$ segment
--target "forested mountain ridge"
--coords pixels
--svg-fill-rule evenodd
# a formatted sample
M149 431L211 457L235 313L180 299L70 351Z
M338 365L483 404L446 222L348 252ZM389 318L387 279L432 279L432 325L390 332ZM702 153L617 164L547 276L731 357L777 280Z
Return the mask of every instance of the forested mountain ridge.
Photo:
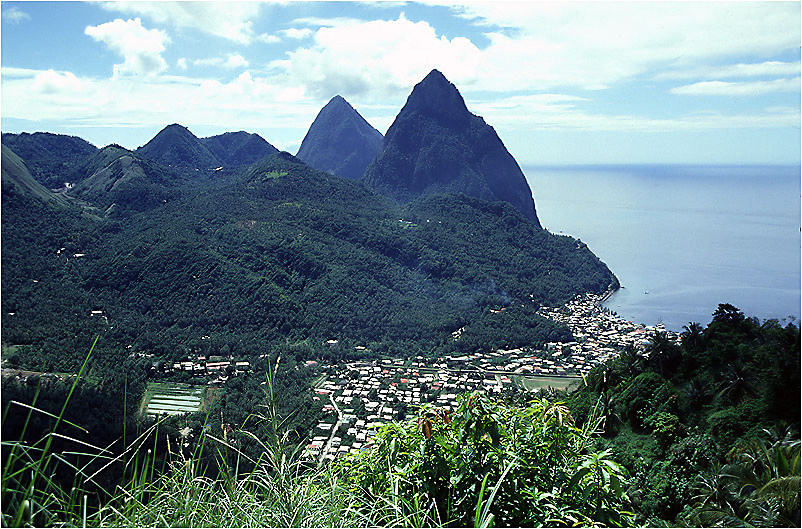
M19 134L9 133L2 133L2 143L24 160L34 178L48 189L61 188L67 182L74 183L78 181L72 172L72 165L99 151L96 147L79 137L45 132L27 133L23 132Z
M54 351L72 343L59 322L66 317L88 321L91 310L103 310L109 322L103 336L115 344L132 345L138 350L180 351L193 346L252 355L266 346L285 342L319 344L329 338L407 353L424 350L469 350L476 347L515 346L569 338L567 330L534 314L540 304L556 304L585 291L600 292L618 285L613 275L584 245L568 237L552 235L534 226L503 202L492 203L458 195L431 195L401 206L375 193L365 185L316 171L287 153L279 153L250 166L225 186L184 188L173 198L153 204L147 210L76 225L67 233L59 231L42 251L41 275L36 273L36 260L23 270L13 264L25 247L7 248L5 232L27 237L30 229L4 194L4 237L3 312L16 312L21 318L3 318L3 336L7 343L30 344L39 351L46 342ZM149 166L137 153L110 146L100 153L115 160L86 184L127 164L137 176ZM27 285L24 299L8 286L51 274L50 291ZM71 300L68 315L47 304L50 297L61 294L59 284L70 285L62 298ZM500 315L488 310L500 306L512 307ZM464 327L460 340L455 341L450 333ZM25 314L38 307L41 318ZM67 260L66 254L79 253L84 256ZM57 256L58 249L68 245L65 255ZM25 215L36 213L28 203ZM163 189L172 190L169 178Z
M88 201L108 214L120 214L122 210L134 210L141 211L155 207L177 196L178 192L175 188L183 179L179 172L165 168L154 163L140 155L116 145L109 145L79 165L78 174L82 172L86 175L66 193Z
M136 152L141 155L163 165L179 167L186 169L201 170L213 169L219 166L220 162L204 144L204 143L184 126L177 124L172 124L167 126L143 146L139 147Z
M237 132L227 132L223 134L202 138L200 140L218 160L221 166L233 166L250 165L269 155L279 153L277 149L258 134L239 131Z
M531 191L520 168L492 128L480 117L469 112L457 88L437 70L433 70L426 78L416 85L385 136L381 151L365 171L364 181L380 192L402 201L407 201L426 193L461 193L487 200L502 200L511 204L525 217L539 226Z
M383 138L380 132L371 126L345 99L338 95L332 98L319 112L306 134L296 156L314 168L350 179L361 179L369 163L373 160L381 148Z

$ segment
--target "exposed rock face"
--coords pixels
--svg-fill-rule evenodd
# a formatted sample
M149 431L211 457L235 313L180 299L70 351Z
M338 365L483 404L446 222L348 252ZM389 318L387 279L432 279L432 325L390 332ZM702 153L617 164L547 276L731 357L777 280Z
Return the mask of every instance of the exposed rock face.
M484 119L469 112L457 88L437 70L433 70L413 90L404 106L387 132L380 153L367 169L364 178L370 186L401 201L407 201L427 193L463 193L469 196L492 201L507 201L528 219L539 226L531 191L521 170L492 127L485 123Z
M201 139L201 141L217 159L224 166L248 165L256 162L269 155L276 154L278 150L259 135L240 131L226 133Z
M296 156L312 167L344 178L355 179L361 178L366 168L375 157L381 148L383 136L375 129L344 99L338 95L333 98L323 107L310 127Z
M198 169L211 169L221 164L201 141L185 127L178 124L172 124L167 126L146 144L138 149L137 153L149 159L168 166Z

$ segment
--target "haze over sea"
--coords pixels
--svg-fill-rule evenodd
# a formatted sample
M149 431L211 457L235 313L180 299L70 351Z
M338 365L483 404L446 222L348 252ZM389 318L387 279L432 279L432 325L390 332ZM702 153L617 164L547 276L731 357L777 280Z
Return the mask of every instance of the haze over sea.
M748 316L780 319L800 315L800 166L738 166L634 165L626 166L589 166L523 167L535 198L538 217L545 229L578 237L612 269L623 287L604 304L627 319L651 325L663 322L668 329L679 330L690 322L708 323L719 303L732 303Z

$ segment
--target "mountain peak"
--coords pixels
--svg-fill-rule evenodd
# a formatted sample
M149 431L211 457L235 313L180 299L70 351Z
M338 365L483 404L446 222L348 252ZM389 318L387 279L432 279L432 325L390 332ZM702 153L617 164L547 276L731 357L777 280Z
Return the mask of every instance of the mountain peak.
M226 132L219 135L202 138L201 141L212 154L225 166L248 165L279 151L258 134L241 131L236 132Z
M464 101L456 86L452 83L437 69L433 69L426 77L413 88L402 111L418 112L449 121L455 121L463 122L470 114Z
M508 202L530 221L539 226L531 191L523 173L494 130L480 117L470 112L456 87L437 70L432 70L412 91L403 107L386 133L381 151L365 172L364 180L369 185L401 201L409 201L426 194L441 193L461 193L484 200Z
M202 142L188 129L180 124L174 123L165 127L145 145L137 149L137 153L161 164L186 168L207 169L216 167L221 164Z
M374 128L341 96L336 95L321 109L308 131L297 153L298 158L316 169L334 174L343 178L356 179L361 178L366 167L380 150L383 138L381 134Z

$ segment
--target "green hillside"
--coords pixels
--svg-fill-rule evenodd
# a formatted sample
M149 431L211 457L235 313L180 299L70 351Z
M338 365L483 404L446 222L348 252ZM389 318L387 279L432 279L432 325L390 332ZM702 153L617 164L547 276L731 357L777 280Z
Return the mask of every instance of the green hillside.
M5 145L2 145L2 184L4 193L19 195L38 200L51 205L66 205L67 201L63 196L50 191L34 179L24 161Z
M131 209L140 211L157 206L177 196L176 186L183 180L176 171L161 167L139 155L115 145L106 147L78 166L78 172L87 175L68 193L90 202L99 208L110 213L109 209L113 204L118 211Z
M136 150L137 154L168 167L177 167L197 171L213 169L220 165L220 162L201 141L185 127L178 124L172 124L167 126L146 144Z
M24 160L35 179L49 189L62 188L66 182L75 183L79 181L80 176L73 173L73 165L96 153L98 149L93 145L79 137L43 132L25 133L18 134L8 133L2 133L2 143L8 147Z
M237 132L230 132L201 139L202 144L225 166L236 166L252 164L269 155L277 153L277 149L257 134L252 134L242 131Z
M617 284L613 274L582 244L568 237L554 236L532 225L506 203L490 203L457 195L435 195L401 206L376 194L361 184L316 171L284 152L257 163L231 185L196 192L118 220L109 219L82 228L85 245L72 251L86 254L65 268L69 283L109 317L105 338L122 346L178 352L197 345L212 352L223 350L244 354L258 354L271 345L302 342L314 349L328 339L338 339L342 345L366 345L400 354L535 344L571 336L566 329L534 314L540 304L555 305L583 291L601 292ZM24 301L12 290L3 299L3 311L35 306L53 322L38 329L38 348L50 341L64 315L37 295ZM37 335L24 317L3 320L3 333L13 342L17 334ZM22 281L18 267L5 267L4 282ZM27 235L30 227L10 220L3 229ZM450 334L464 326L466 331L456 342ZM509 305L502 318L489 310ZM53 242L52 255L65 243Z

